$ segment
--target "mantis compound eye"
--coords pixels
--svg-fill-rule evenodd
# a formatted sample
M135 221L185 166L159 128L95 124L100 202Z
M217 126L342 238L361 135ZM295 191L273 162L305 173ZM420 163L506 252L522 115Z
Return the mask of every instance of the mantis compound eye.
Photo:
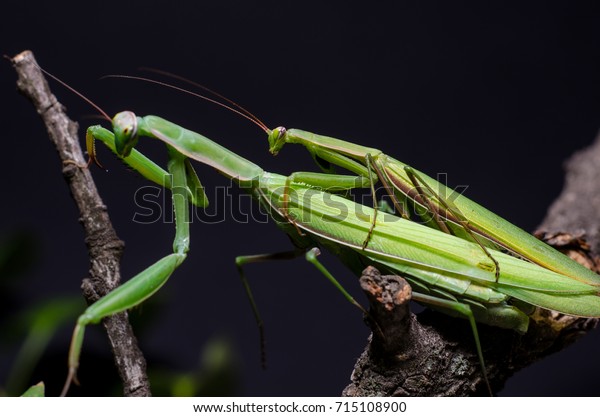
M286 132L286 128L284 127L279 127L275 129L278 131L278 137L281 138L285 135Z

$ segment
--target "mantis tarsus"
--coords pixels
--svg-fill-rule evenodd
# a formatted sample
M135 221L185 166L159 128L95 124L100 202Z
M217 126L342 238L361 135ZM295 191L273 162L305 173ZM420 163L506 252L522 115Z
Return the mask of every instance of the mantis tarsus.
M96 125L87 130L88 145L96 138L105 143L142 175L160 184L166 173L134 149L139 137L156 138L166 143L169 150L169 168L176 218L176 235L173 254L167 256L91 306L81 315L75 329L69 357L69 375L63 393L67 392L69 385L77 370L85 325L98 322L104 317L133 307L152 295L169 277L174 270L185 258L189 243L188 217L187 206L189 201L202 205L206 203L200 184L187 158L209 165L235 181L252 194L270 213L299 249L285 253L289 257L303 253L353 304L358 305L317 259L317 246L324 247L336 255L357 275L366 265L374 265L384 271L405 276L414 288L416 301L451 314L468 318L475 336L477 351L487 381L475 321L526 332L529 318L520 308L512 304L512 299L573 315L595 317L600 316L600 301L595 283L570 277L492 249L490 253L500 266L498 278L488 258L474 242L441 232L387 213L381 213L374 222L374 210L327 191L371 186L367 177L326 174L302 173L286 176L270 173L203 136L155 116L136 117L132 112L121 112L113 118L113 132ZM260 320L246 281L242 274L259 325ZM237 258L239 267L258 258ZM363 245L365 238L371 232L368 247Z

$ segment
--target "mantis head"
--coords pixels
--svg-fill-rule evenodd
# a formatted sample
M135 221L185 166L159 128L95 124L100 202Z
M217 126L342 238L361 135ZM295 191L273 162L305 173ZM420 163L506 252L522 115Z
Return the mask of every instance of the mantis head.
M286 142L286 138L287 132L285 128L280 126L270 131L268 135L269 146L270 146L269 150L273 155L277 155L278 153Z
M128 157L131 151L136 145L138 141L138 124L136 115L130 111L124 111L119 113L112 119L113 131L115 135L115 146L117 154L124 157Z

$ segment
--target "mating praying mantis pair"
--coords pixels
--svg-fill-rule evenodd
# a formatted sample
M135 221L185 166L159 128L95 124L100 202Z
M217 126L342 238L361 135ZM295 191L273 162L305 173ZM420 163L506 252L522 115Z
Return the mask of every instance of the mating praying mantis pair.
M111 315L137 306L160 289L186 257L189 247L189 204L205 207L208 201L190 161L204 163L236 182L258 200L285 233L289 235L296 248L283 255L289 257L302 255L330 280L350 302L363 309L318 260L319 248L328 249L357 275L369 264L383 271L405 277L414 289L413 299L427 306L468 319L474 335L477 352L486 382L484 360L477 332L476 321L525 333L529 322L527 306L537 306L576 316L600 317L600 277L522 230L463 196L451 193L443 184L375 149L299 130L279 128L271 130L261 124L268 135L271 152L275 154L287 143L299 144L307 148L325 173L299 172L286 176L266 172L258 166L202 135L155 116L138 117L128 110L112 117L112 131L99 126L89 127L86 134L89 155L94 160L93 141L99 139L142 176L172 190L176 229L172 252L87 308L77 321L69 353L69 372L62 394L66 394L78 368L85 327ZM337 194L339 191L370 187L373 193L376 180L383 184L399 215L364 206ZM165 143L169 153L168 172L134 149L141 137L157 139ZM262 330L262 322L242 269L243 264L270 258L263 255L236 258L257 322ZM345 168L357 175L339 175L331 173L334 165ZM407 205L421 215L423 225L411 220Z

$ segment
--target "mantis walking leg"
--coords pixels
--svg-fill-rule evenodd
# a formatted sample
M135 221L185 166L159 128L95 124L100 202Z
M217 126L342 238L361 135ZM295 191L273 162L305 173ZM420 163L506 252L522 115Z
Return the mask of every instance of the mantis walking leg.
M151 296L163 286L176 268L185 260L189 245L189 203L187 178L189 174L186 170L185 156L169 147L170 158L168 168L172 178L172 188L176 227L176 233L173 245L174 253L163 258L88 307L78 319L73 334L69 354L69 366L68 375L60 396L65 396L72 381L77 381L76 376L86 325L99 323L105 317L125 311L140 304Z
M476 349L482 372L488 390L491 396L493 392L489 383L481 346L474 314L471 309L467 304L456 301L446 300L441 298L413 292L412 298L418 302L425 302L432 306L435 306L455 311L460 315L468 319L474 337Z
M245 275L243 268L244 264L280 260L288 260L296 258L300 256L304 253L304 249L296 249L294 250L270 254L248 255L236 257L235 262L243 285L252 308L253 313L259 330L260 343L261 361L263 368L266 367L266 354L265 343L266 341L264 327L264 323L260 314L252 292L248 281Z

